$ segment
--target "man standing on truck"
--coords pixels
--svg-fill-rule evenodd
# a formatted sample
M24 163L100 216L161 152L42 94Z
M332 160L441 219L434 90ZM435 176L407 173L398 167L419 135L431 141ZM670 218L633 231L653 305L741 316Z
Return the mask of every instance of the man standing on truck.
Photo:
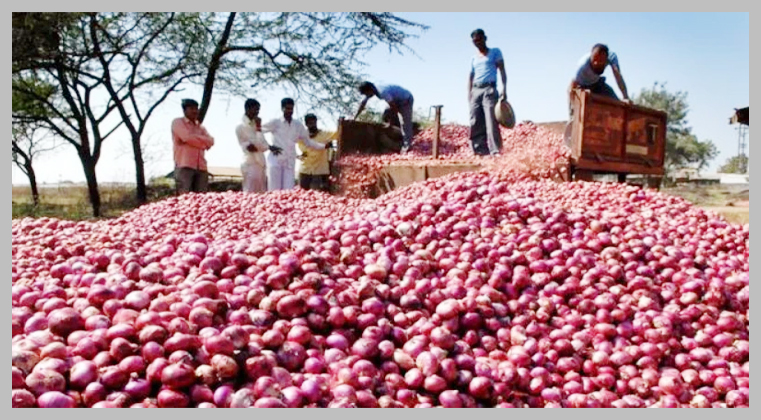
M586 54L579 62L579 67L569 89L569 94L572 95L575 89L589 90L593 94L603 95L613 99L619 99L615 92L605 81L605 77L602 76L609 65L612 69L618 85L625 102L630 102L626 85L622 76L617 56L615 53L609 51L609 48L603 44L596 44L592 49L590 53Z
M313 189L325 192L330 192L329 184L330 170L327 150L310 150L302 141L298 145L301 154L301 167L299 175L299 183L301 188L306 190ZM326 145L336 139L336 133L323 131L318 128L317 124L318 120L316 115L310 113L305 116L304 120L311 140L320 144Z
M199 105L195 100L186 99L181 102L184 116L173 121L171 127L173 142L173 150L175 166L175 178L177 193L182 194L190 192L207 192L209 175L207 171L207 163L205 157L205 151L211 148L214 144L214 140L198 120L199 114Z
M499 48L488 48L486 44L487 37L482 29L477 29L471 33L471 40L479 52L472 57L468 86L470 110L470 138L474 153L478 155L495 155L499 153L502 147L502 141L499 127L495 114L495 107L498 101L497 84L497 71L499 70L502 83L501 97L506 101L507 97L506 88L507 78L502 54Z
M283 151L279 154L270 153L267 159L267 175L268 191L283 190L289 190L295 188L295 177L296 147L297 143L304 143L308 148L319 151L331 147L331 144L322 144L312 141L304 125L292 119L295 103L292 98L284 98L281 102L283 117L271 121L262 125L261 132L266 133L271 133L273 138L273 144Z
M243 178L242 188L243 192L250 193L262 193L267 191L266 164L264 153L268 150L276 156L281 153L281 149L275 146L270 146L265 140L261 130L262 123L259 117L260 103L254 99L247 99L244 104L245 113L242 120L241 124L236 127L236 135L244 154L244 161L241 166Z
M354 118L357 119L364 109L369 99L375 96L386 101L392 113L401 116L402 124L403 140L401 152L404 155L410 148L413 135L413 121L412 123L414 99L412 95L408 90L396 85L376 86L369 82L363 82L359 87L360 93L365 96Z

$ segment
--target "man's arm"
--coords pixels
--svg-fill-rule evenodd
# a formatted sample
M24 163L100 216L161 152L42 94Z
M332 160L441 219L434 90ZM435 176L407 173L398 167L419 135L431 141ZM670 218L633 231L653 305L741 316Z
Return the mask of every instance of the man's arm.
M310 149L317 150L323 150L328 148L328 145L317 142L311 139L307 130L302 125L299 131L300 133L297 142L299 142L305 146Z
M210 149L214 144L214 139L203 126L199 126L202 132L202 136L201 136L200 140L203 141L206 146L206 149Z
M277 121L278 120L272 120L268 122L261 124L261 132L264 133L272 133L276 129Z
M208 139L202 136L200 138L197 134L190 131L181 120L177 120L172 123L172 132L174 137L182 144L186 144L192 147L204 150L210 148L208 141L211 138L211 145L213 145L213 139L208 135Z
M569 103L573 101L574 90L580 89L581 87L578 82L574 79L573 79L570 84L568 89L569 99Z
M365 97L360 104L359 108L354 118L356 120L365 108L367 101L368 103L369 97Z
M504 62L504 60L500 59L496 63L501 75L501 79L503 88L502 92L502 96L506 101L507 99L507 79L505 67Z
M474 72L471 70L468 81L468 98L469 102L471 100L472 92L474 77Z
M611 65L613 72L620 90L625 101L629 101L630 100L625 82L620 70L619 66L614 64L615 65Z
M250 131L246 129L246 127L240 124L236 129L236 135L238 139L239 143L241 147L244 151L252 152L256 152L259 150L254 143L254 142L250 135Z

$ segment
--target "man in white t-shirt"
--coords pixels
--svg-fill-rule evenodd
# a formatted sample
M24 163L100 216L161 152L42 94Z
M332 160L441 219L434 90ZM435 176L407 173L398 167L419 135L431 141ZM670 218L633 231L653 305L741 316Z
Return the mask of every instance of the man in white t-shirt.
M271 133L273 138L273 145L283 151L279 154L270 153L267 157L267 177L268 191L283 190L289 190L295 188L296 145L301 142L308 148L315 150L322 150L333 147L331 143L321 144L311 140L308 131L301 122L292 118L295 104L294 99L286 98L281 101L282 117L271 121L261 126L262 133Z
M507 91L506 87L507 79L502 52L496 48L487 48L486 43L487 37L482 29L477 29L471 33L472 42L479 51L471 60L471 70L469 76L468 88L470 108L470 121L471 127L470 136L473 150L476 155L496 155L501 151L502 143L499 126L495 116L495 107L498 101L497 84L497 69L501 74L502 88L501 97L507 101Z

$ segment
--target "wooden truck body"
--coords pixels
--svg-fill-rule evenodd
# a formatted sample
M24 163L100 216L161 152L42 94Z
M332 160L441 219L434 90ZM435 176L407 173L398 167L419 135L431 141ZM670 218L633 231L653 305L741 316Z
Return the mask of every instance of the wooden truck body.
M667 113L626 103L602 96L591 94L584 91L576 91L572 103L572 118L567 136L567 140L571 149L571 173L574 179L591 180L593 174L618 174L622 183L628 174L648 175L653 177L657 188L663 176L666 144Z

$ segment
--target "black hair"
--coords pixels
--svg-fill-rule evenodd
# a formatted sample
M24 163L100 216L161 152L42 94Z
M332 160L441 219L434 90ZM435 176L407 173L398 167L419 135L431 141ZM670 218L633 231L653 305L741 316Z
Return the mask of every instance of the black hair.
M484 37L486 36L484 30L480 29L475 29L471 34L471 38L475 37L476 35L480 35Z
M194 107L198 108L199 106L198 102L192 99L183 99L181 103L182 109L185 110L190 107Z
M315 115L316 114L310 113L306 115L305 115L304 119L305 123L310 120L313 120L317 121L317 116Z
M604 44L598 43L593 46L592 51L599 51L605 54L606 56L609 55L609 50L608 46Z
M281 108L285 108L288 105L295 105L295 103L293 99L291 98L283 98L281 102Z
M366 81L360 84L358 89L360 93L364 93L369 90L371 91L375 90L375 86L370 82Z
M247 112L250 109L257 107L261 108L260 107L260 103L256 100L254 99L247 99L244 104L244 108Z

